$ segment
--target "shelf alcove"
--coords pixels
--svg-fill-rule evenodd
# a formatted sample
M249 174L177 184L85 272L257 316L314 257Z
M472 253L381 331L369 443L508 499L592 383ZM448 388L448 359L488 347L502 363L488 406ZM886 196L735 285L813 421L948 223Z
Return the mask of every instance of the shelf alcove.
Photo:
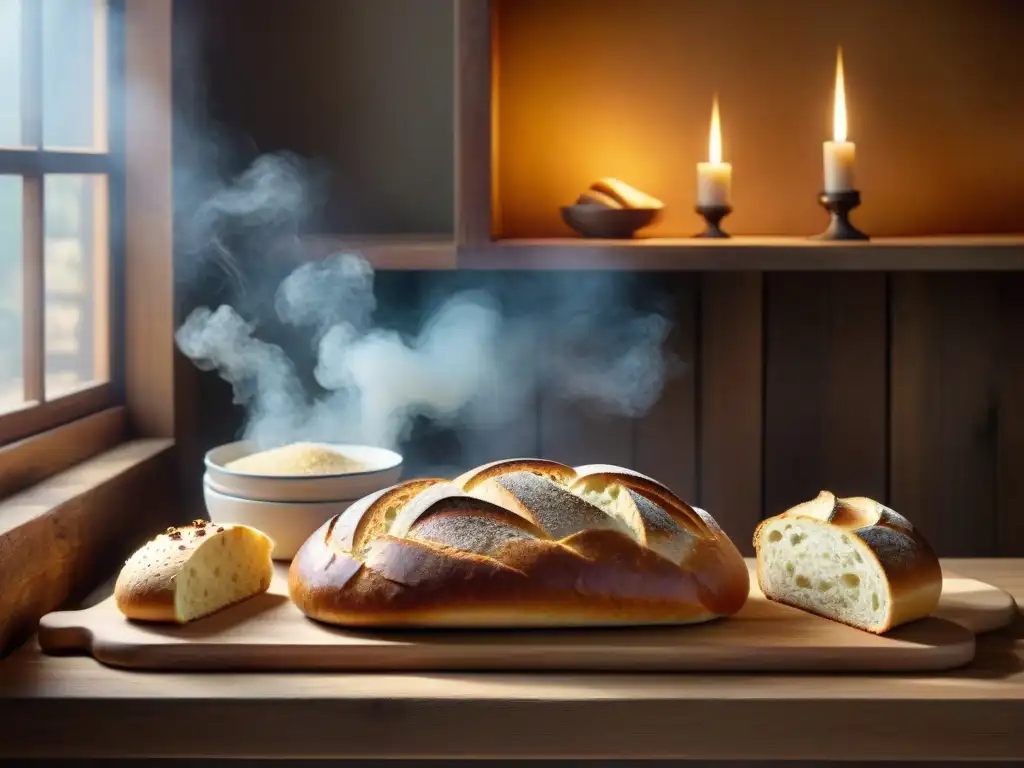
M939 7L922 0L898 3L876 0L841 6L796 0L767 4L733 0L711 3L668 3L657 0L476 0L459 5L458 134L460 265L479 268L804 269L930 270L1019 269L1024 263L1024 67L1016 32L1024 10L1002 0L950 0ZM815 201L822 183L822 142L830 138L836 45L844 49L851 140L857 143L856 180L864 199L853 220L875 238L868 244L816 244L806 239L824 228L827 217ZM613 175L662 199L667 206L660 220L632 241L579 240L560 219L559 206L570 203L591 181ZM711 102L716 93L721 102L725 160L734 164L733 211L726 228L737 237L725 243L691 239L702 223L694 212L697 162L706 160Z

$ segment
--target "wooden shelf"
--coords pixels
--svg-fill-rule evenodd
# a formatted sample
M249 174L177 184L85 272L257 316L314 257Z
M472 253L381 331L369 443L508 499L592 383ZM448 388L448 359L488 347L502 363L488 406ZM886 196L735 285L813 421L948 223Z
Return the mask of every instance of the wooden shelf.
M426 270L431 271L455 269L457 265L456 246L451 235L407 235L385 236L351 235L312 235L301 238L306 254L314 258L324 258L340 252L354 252L363 256L375 270Z
M881 238L866 242L825 243L798 237L738 237L725 240L705 240L693 238L659 238L628 240L589 240L573 238L499 240L478 248L459 251L458 263L461 268L480 269L565 269L751 271L962 271L1010 271L1024 269L1024 235L908 238Z
M716 241L687 238L640 238L633 240L593 240L570 238L500 240L474 247L457 247L450 236L420 235L398 236L365 236L319 235L302 238L308 256L320 258L348 250L362 254L376 270L570 270L710 271L1024 271L1024 235L882 238L863 243L825 243L797 237L741 237Z

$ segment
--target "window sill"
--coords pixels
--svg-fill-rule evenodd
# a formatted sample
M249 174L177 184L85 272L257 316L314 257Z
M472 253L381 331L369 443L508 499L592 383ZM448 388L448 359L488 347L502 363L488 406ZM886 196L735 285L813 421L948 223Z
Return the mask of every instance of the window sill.
M139 544L140 540L172 522L177 510L173 441L166 439L126 440L52 475L0 501L0 600L0 656L32 634L41 616L85 595ZM34 453L42 460L49 460L50 453L43 443L33 446ZM33 462L22 457L29 467ZM73 451L63 453L66 459Z
M113 448L126 440L127 432L126 408L115 407L96 412L81 418L32 435L0 448L0 502L53 476Z

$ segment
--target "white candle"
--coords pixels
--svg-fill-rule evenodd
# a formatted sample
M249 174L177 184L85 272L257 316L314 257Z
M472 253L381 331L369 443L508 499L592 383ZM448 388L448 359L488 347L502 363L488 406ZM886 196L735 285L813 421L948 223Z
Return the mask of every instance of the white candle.
M732 171L731 164L722 162L722 144L718 100L714 98L709 143L709 162L698 163L698 204L702 206L730 206Z
M836 85L833 114L833 140L825 142L823 146L824 180L825 193L837 193L855 190L854 180L855 144L847 140L847 121L845 87L842 53L841 48L837 54Z

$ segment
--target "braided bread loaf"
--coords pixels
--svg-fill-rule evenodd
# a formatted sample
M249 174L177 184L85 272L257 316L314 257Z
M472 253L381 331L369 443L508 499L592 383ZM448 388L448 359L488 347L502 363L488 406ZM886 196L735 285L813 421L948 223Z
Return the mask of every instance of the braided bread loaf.
M451 481L436 478L411 480L364 497L316 531L296 554L289 571L289 593L294 604L310 618L333 624L386 627L518 627L695 623L733 614L746 603L750 574L738 550L709 514L685 504L660 482L625 468L603 465L572 467L543 459L513 459L482 465Z

